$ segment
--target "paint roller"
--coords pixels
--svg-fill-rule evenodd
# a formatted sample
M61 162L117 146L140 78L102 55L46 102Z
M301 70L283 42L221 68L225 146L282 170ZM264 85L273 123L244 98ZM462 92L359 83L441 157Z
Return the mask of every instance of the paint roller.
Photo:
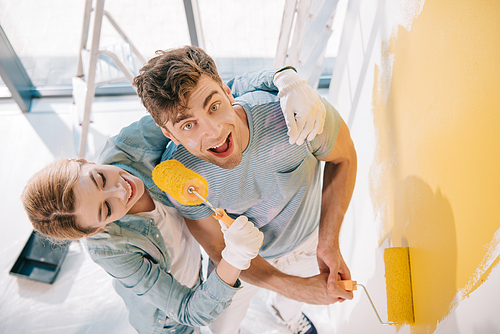
M163 191L171 195L178 203L185 205L198 205L204 203L214 212L213 217L224 222L228 227L235 221L221 208L216 209L211 203L206 200L208 193L208 183L201 175L187 168L180 162L176 160L166 160L157 165L153 170L152 177L155 184Z
M409 247L394 247L385 249L384 254L387 301L388 322L383 322L367 290L363 285L351 280L344 280L336 282L344 289L350 291L357 290L357 285L363 288L381 324L386 325L393 325L414 324L414 312L409 251Z

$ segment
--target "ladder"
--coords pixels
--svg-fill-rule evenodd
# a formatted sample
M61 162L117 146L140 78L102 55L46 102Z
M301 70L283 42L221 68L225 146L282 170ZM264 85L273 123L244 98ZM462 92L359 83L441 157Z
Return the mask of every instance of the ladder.
M79 158L84 158L86 150L89 127L91 120L91 108L92 102L95 96L95 88L103 84L126 80L133 84L134 74L136 71L132 54L143 64L147 62L109 13L104 10L104 6L105 0L95 0L95 5L93 9L92 4L92 0L85 0L84 16L79 55L78 60L76 77L73 80L73 97L78 119L77 126L81 126L80 132L78 155ZM124 44L103 49L99 49L100 36L104 15L124 41ZM92 30L92 38L90 46L87 48L92 11L94 15L94 20Z
M332 32L332 26L336 8L339 0L286 0L284 8L282 21L275 60L274 67L282 67L286 65L294 66L300 74L313 88L317 88L323 65L324 56L327 44Z

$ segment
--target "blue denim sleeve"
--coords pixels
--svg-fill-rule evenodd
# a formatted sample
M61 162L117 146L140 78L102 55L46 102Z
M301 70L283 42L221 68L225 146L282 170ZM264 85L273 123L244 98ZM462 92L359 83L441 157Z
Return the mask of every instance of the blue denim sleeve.
M89 252L94 261L104 269L127 290L140 297L143 302L151 304L162 311L170 318L182 324L195 327L208 325L229 305L234 294L239 290L238 286L232 287L226 284L216 275L212 275L202 284L192 289L180 284L170 273L162 269L156 261L139 247L135 248L131 243L123 245L124 249L118 249L114 247L98 248L92 246ZM116 243L127 242L125 237L121 242L119 238L112 241Z
M259 90L262 90L270 92L278 93L278 89L273 82L273 77L277 70L263 70L255 72L246 73L242 75L235 77L231 79L226 83L231 90L232 93L235 98L240 96L248 92Z
M161 130L155 123L152 116L148 115L121 130L119 134L108 139L98 159L98 164L122 164L126 165L135 164L138 169L142 171L147 170L151 171L161 160L161 157L167 145L170 140L164 136Z

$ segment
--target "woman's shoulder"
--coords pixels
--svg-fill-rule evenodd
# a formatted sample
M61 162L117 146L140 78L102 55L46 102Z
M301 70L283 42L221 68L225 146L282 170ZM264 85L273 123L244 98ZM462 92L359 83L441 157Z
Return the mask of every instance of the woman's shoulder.
M89 236L84 239L87 249L92 253L106 255L114 255L140 252L144 249L148 249L144 245L151 242L148 237L150 227L149 226L149 219L134 215L126 215L119 220L112 222L107 225L99 232Z

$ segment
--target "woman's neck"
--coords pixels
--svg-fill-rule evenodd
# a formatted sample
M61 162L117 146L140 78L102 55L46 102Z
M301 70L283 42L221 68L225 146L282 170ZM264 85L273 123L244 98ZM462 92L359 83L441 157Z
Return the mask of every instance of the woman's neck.
M153 200L146 189L144 192L142 196L141 197L129 211L128 214L135 214L143 212L149 212L154 210L155 209L155 205Z

